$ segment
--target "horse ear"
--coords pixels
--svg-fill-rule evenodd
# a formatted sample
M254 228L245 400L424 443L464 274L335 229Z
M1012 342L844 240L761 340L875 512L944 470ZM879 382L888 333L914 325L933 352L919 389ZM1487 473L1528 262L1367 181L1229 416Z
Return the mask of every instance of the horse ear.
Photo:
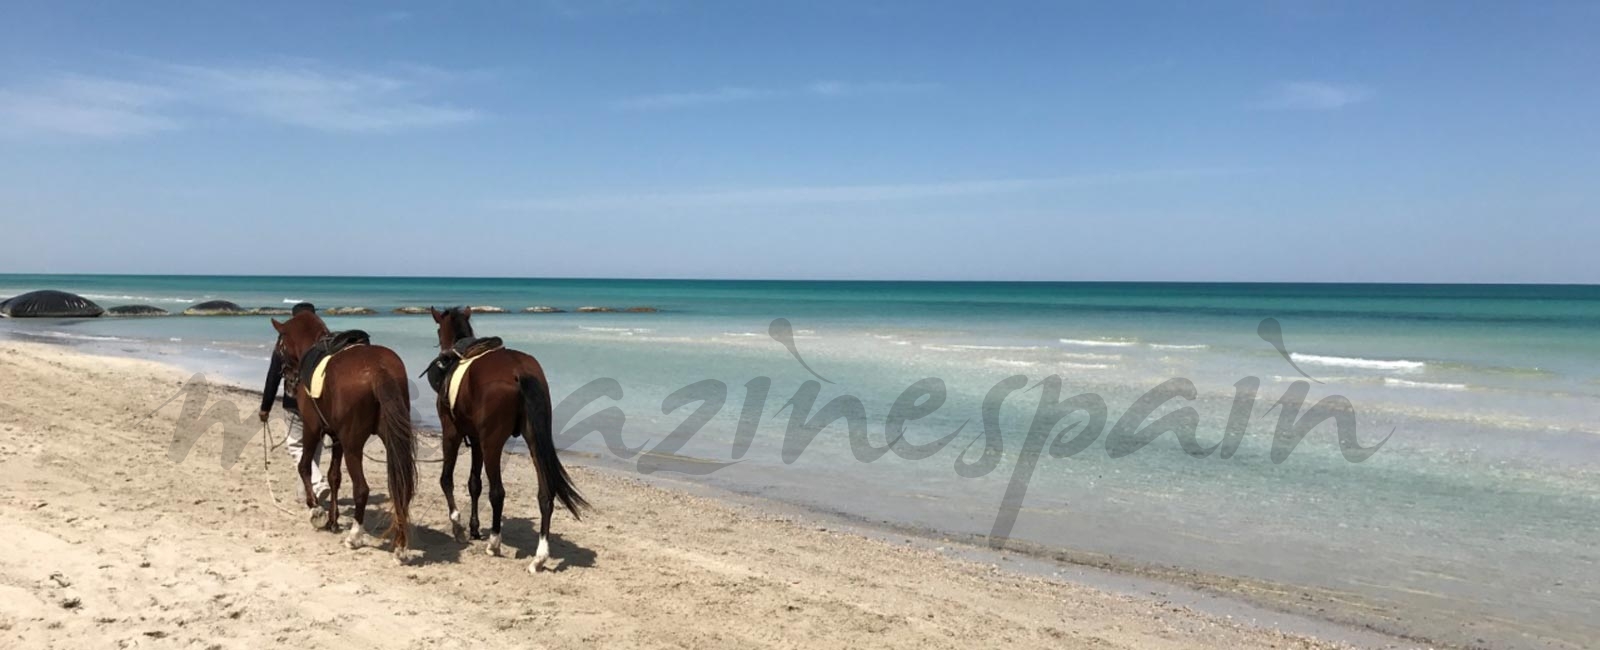
M468 306L464 306L462 310L463 315L469 317L472 315L472 307Z
M444 315L434 307L430 306L429 311L434 321L437 323L441 322Z
M284 325L275 319L271 319L271 323L276 331L281 334L284 330Z

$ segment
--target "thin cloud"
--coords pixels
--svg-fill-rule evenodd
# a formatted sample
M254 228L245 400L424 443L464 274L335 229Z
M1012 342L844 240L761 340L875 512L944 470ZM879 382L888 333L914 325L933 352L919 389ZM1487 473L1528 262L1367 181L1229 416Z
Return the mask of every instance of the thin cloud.
M1323 111L1337 110L1369 100L1374 95L1374 91L1368 87L1354 84L1343 84L1315 81L1284 82L1272 88L1258 104L1258 108L1269 110L1300 110Z
M255 65L150 64L126 80L67 74L20 87L0 88L0 135L59 135L92 138L124 138L180 129L189 121L216 117L241 118L329 132L378 133L461 124L482 118L481 112L436 101L431 97L451 80L446 72L431 69L403 68L386 74L343 69L307 62Z
M453 125L480 119L478 111L426 101L429 91L417 76L382 75L325 68L311 65L217 67L213 66L168 65L177 83L194 102L235 114L252 116L283 124L337 132L382 132Z
M504 210L542 212L597 212L644 209L708 209L768 206L897 202L947 198L1008 194L1078 187L1167 180L1241 173L1235 169L1177 169L1034 178L988 179L922 183L768 187L721 190L543 198L494 202L489 207Z
M940 85L929 83L888 82L851 82L824 80L798 87L782 88L760 88L728 86L706 91L675 92L637 96L613 102L613 109L638 111L679 109L762 100L811 96L816 97L837 97L937 91Z
M773 91L738 87L725 87L709 91L666 93L629 98L615 102L615 107L624 110L666 110L753 100L774 95Z
M84 76L66 76L22 89L0 89L0 134L17 135L40 133L93 138L125 138L181 128L179 123L161 112L174 99L171 92L159 86Z

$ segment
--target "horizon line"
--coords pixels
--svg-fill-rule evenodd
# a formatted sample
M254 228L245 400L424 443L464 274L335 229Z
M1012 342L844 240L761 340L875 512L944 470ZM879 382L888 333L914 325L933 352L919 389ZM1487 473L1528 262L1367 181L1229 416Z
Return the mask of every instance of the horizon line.
M1384 285L1417 286L1550 286L1600 287L1600 283L1572 282L1465 282L1278 280L1041 280L985 279L775 278L635 277L549 276L352 275L346 274L304 275L224 273L220 274L185 273L92 273L64 272L48 273L0 271L0 278L16 276L117 277L315 279L432 280L512 280L534 281L555 280L585 281L703 282L782 282L803 283L826 282L846 283L997 284L1164 284L1187 285L1220 284L1243 285Z

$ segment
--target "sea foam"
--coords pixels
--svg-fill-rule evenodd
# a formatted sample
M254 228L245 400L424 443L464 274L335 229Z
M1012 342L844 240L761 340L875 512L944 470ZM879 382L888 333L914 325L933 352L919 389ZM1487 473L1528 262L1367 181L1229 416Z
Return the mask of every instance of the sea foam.
M1410 371L1421 370L1426 366L1425 362L1405 360L1388 360L1370 359L1355 357L1345 357L1290 353L1291 360L1298 363L1337 367L1377 370Z
M1438 390L1459 391L1463 391L1468 389L1468 385L1457 383L1445 383L1431 382L1411 381L1388 377L1384 377L1383 383L1387 386Z
M1069 339L1063 338L1058 340L1064 344L1071 345L1093 347L1130 347L1136 345L1137 341L1127 340L1084 339Z

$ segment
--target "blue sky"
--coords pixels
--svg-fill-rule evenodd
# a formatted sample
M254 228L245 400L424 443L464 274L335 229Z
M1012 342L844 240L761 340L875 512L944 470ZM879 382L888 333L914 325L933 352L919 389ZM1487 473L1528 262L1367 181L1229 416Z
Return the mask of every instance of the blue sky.
M919 279L1600 282L1600 3L1271 1L1227 3L929 2L571 2L490 3L18 3L0 23L0 272L51 272Z

